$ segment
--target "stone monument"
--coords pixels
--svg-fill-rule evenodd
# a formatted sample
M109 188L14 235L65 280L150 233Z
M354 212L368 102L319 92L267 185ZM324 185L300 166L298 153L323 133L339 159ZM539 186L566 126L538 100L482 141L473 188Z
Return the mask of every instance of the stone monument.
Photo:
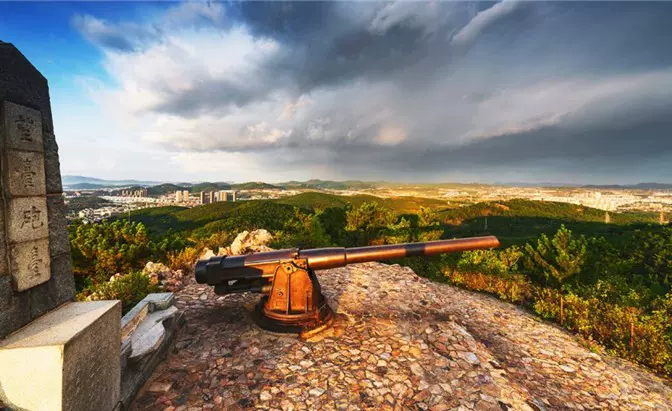
M54 133L47 81L13 45L0 41L0 404L12 408L34 410L113 410L119 398L120 304L116 301L73 303L75 293L57 147Z

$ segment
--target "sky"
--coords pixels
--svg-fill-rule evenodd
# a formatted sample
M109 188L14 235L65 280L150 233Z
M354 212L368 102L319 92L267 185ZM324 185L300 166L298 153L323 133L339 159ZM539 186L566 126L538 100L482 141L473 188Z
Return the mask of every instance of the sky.
M0 3L0 40L12 43L48 78L62 173L112 179L134 179L165 181L282 181L314 178L438 182L548 182L582 184L627 184L648 181L672 183L672 2L549 2L504 0L500 2L190 2L98 2Z

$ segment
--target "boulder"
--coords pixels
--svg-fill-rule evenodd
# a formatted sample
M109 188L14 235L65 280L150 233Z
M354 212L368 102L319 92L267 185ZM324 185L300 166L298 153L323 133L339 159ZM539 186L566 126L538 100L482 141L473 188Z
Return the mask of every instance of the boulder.
M152 285L161 285L165 290L173 292L177 291L183 287L184 274L182 270L174 271L162 263L158 263L148 262L143 270L143 274L148 276Z
M201 253L198 259L199 260L209 259L212 257L216 256L214 252L210 249L206 247L205 247Z
M219 247L218 249L217 256L222 256L231 255L231 251L230 247Z
M235 238L230 247L230 255L240 255L252 252L258 252L269 251L272 249L266 245L274 238L266 229L259 229L251 232L244 231Z

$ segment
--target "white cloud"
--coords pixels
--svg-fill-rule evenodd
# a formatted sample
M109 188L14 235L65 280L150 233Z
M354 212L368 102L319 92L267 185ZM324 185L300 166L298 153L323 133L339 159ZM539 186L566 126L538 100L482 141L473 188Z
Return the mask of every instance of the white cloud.
M445 24L447 19L452 9L435 1L426 2L404 1L397 1L386 4L376 12L370 24L369 28L372 32L379 33L384 33L392 27L398 25L405 25L409 27L415 27L424 29L428 33L433 33L440 27Z
M637 105L648 99L651 107L672 100L667 84L672 83L669 72L594 75L580 72L556 76L540 74L527 78L526 69L534 69L511 60L487 61L455 52L448 43L463 45L476 41L485 28L514 11L518 3L505 0L477 14L454 37L426 36L440 29L451 31L454 8L435 3L369 4L347 24L324 28L329 37L316 28L316 41L293 41L238 22L231 24L221 6L204 9L184 3L170 10L156 21L134 26L142 33L153 33L153 37L130 37L131 48L104 46L104 65L114 84L87 83L103 112L116 121L124 142L162 151L162 166L190 175L223 173L222 179L264 179L264 173L277 171L276 158L283 158L287 176L297 177L302 169L323 173L338 171L342 156L353 153L352 158L368 158L381 152L394 154L403 159L404 150L429 151L438 146L462 146L505 135L527 133L552 126L589 127L591 122L627 121ZM97 38L120 34L120 26L92 18L83 34L98 33ZM369 170L388 165L367 160L342 172ZM335 5L341 16L355 12L351 2ZM404 35L418 35L402 47L396 43ZM382 64L373 68L378 58L397 65L392 70ZM399 25L414 29L399 35L391 28ZM195 25L203 19L213 24ZM384 39L391 32L390 45Z
M477 15L455 34L452 40L452 44L462 46L469 44L474 41L477 36L486 28L498 20L514 11L518 7L519 2L515 0L504 0L491 7L478 13Z

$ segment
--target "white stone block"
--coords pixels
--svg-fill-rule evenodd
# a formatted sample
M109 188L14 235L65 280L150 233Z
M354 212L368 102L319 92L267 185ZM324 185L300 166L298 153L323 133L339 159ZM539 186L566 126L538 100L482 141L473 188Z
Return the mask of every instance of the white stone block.
M120 391L120 328L121 306L117 300L67 303L18 330L0 342L0 400L13 409L54 411L65 410L113 410L119 401Z

